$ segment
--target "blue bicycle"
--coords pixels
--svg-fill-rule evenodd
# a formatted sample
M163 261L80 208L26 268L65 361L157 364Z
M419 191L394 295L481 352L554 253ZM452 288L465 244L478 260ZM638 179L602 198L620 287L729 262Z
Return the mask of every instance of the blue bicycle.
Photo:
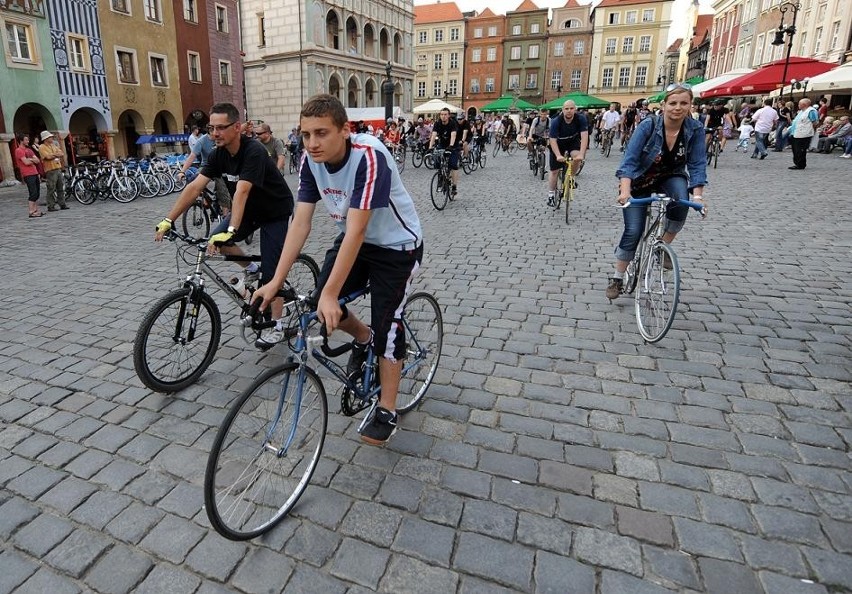
M211 524L218 533L232 540L247 540L271 530L289 513L307 487L320 459L327 427L328 405L323 381L307 363L311 356L341 383L341 411L349 417L368 408L361 427L367 423L375 412L381 388L378 370L378 356L369 347L366 361L360 373L348 377L344 367L332 360L351 350L351 343L331 349L323 327L319 328L314 301L309 298L301 298L296 303L297 332L291 340L292 353L285 363L264 373L236 400L219 429L209 455L204 482L205 507ZM419 404L435 377L442 349L443 335L442 314L434 296L422 292L411 295L400 318L406 346L396 411L403 415ZM340 299L341 306L369 294L367 287Z

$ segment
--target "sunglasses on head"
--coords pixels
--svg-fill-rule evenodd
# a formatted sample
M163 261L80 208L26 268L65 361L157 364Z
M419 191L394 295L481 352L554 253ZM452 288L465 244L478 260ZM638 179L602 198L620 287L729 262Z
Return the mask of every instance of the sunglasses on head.
M679 89L686 90L691 90L692 86L687 83L672 83L665 87L665 92L668 93Z

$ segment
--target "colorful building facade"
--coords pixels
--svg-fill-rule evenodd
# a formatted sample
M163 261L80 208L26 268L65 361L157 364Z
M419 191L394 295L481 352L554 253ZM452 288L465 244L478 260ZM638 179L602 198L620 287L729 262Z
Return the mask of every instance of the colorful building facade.
M563 7L553 9L553 16L549 29L548 49L544 95L544 102L548 102L561 96L570 91L588 92L590 82L589 78L592 50L593 29L592 14L589 5L580 5L574 0L568 0Z
M463 105L470 112L471 108L478 110L483 106L499 98L503 87L503 38L505 34L506 16L498 15L487 8L482 13L468 18L466 27L465 74L464 100Z

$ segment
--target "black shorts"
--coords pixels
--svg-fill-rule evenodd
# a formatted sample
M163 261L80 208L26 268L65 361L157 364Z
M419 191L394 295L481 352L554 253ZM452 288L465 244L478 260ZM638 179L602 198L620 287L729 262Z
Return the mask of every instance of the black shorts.
M565 148L562 147L565 145L559 147L562 155L567 158L569 157L571 152L580 150L580 141L578 137L577 142L572 142ZM562 163L558 162L555 154L551 147L549 150L549 163L551 171L558 171L563 167Z
M377 357L381 356L393 360L400 360L405 354L404 332L401 326L401 313L409 292L412 279L419 268L423 253L423 244L416 246L412 245L406 250L381 247L365 243L361 247L350 272L341 290L340 296L348 295L369 285L371 289L371 328L374 334L373 346ZM327 282L337 257L344 235L340 234L335 240L333 246L327 251L317 284L318 296Z

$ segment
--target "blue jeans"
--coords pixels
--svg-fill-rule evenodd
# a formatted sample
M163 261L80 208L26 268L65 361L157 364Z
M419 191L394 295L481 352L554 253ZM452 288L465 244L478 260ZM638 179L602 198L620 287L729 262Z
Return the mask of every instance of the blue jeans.
M850 137L846 139L844 149L844 154L847 155L852 154L852 137Z
M780 152L784 149L788 141L788 139L784 136L783 131L788 126L783 125L779 122L778 126L776 127L775 134L775 151Z
M622 210L625 228L615 253L617 259L628 262L632 260L643 234L648 210L646 206L631 206ZM689 199L687 179L681 176L673 176L662 180L653 191L667 195L677 200ZM689 208L674 201L667 206L667 218L665 232L677 233L682 229L688 213Z
M767 144L769 133L762 133L756 132L755 135L756 141L755 148L753 154L754 155L766 156L768 154L766 146Z

